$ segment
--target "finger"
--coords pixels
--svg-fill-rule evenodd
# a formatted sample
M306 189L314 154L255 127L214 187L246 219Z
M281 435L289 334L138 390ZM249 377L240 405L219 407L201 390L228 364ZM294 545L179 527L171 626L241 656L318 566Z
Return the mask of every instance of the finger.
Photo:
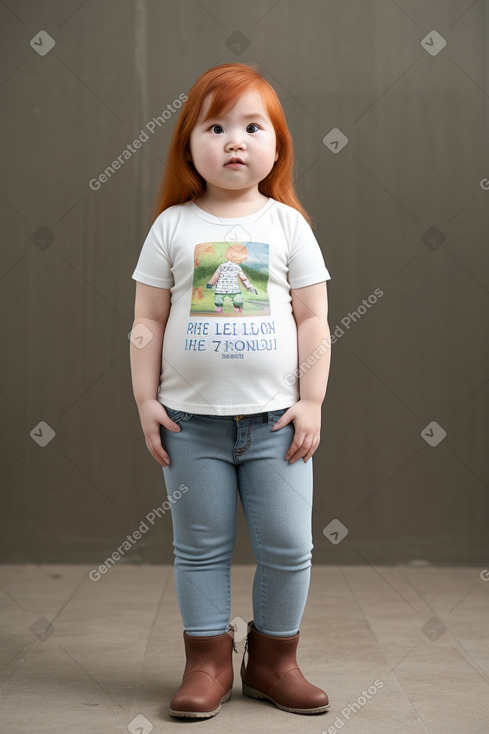
M306 462L312 457L316 450L317 446L311 446L311 448L309 450L303 457L304 462Z
M293 439L285 456L288 461L297 451L301 446L306 435L305 433L300 433L296 431Z
M149 451L152 456L160 465L164 467L165 466L169 463L169 457L167 461L163 456L158 450L157 448L156 448L148 442L147 447Z
M289 463L293 463L301 458L304 458L309 452L312 447L312 439L305 439L302 443L292 455L289 459Z
M165 461L165 460L161 458L157 452L151 452L153 456L153 457L157 462L158 464L164 468L169 465L169 461Z
M155 448L158 454L162 461L162 466L166 466L170 463L170 459L168 454L163 445L162 439L159 431L158 434L155 438ZM178 426L178 429L181 430L181 426Z
M165 466L170 463L170 459L161 442L161 439L158 432L157 435L148 437L147 442L147 447L153 457L161 466Z
M177 432L181 431L181 426L177 423L173 421L168 417L166 421L161 424L162 425L169 430L173 432Z
M294 454L300 444L296 443L295 438L294 438L287 451L285 455L285 457L287 460Z
M168 453L160 446L161 447L156 447L155 452L155 457L158 462L164 467L169 465L170 461L170 459Z
M304 456L307 451L304 447L300 447L288 460L290 464L291 464L300 459Z
M180 425L172 420L167 416L164 423L158 424L158 429L154 437L153 447L155 459L164 467L168 466L170 463L170 459L166 451L164 450L161 439L161 427L166 428L173 432L179 432L182 430Z
M272 428L272 432L274 430L278 430L288 424L293 420L293 415L288 415L285 413L273 424Z
M147 439L147 447L153 457L157 462L163 466L169 464L169 457L163 447L159 436L157 437L151 437Z
M313 439L311 446L309 450L305 456L303 458L305 463L306 462L310 459L317 449L320 442L319 436L316 435Z

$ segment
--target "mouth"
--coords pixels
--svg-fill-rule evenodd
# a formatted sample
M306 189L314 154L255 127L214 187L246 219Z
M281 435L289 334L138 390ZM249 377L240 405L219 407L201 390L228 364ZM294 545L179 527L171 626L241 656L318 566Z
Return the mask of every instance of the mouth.
M239 157L234 157L229 160L225 165L226 166L240 166L240 165L244 166L245 165L241 158L237 158Z

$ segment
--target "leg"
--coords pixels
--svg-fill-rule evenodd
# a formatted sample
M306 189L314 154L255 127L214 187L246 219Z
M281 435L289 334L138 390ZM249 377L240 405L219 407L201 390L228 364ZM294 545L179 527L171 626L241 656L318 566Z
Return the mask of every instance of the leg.
M237 485L236 469L229 459L234 441L232 421L223 420L218 417L186 413L166 408L170 417L182 427L178 434L161 427L162 444L170 457L170 464L162 469L169 497L183 485L188 488L171 507L175 561L174 568L176 590L184 628L187 634L195 636L212 636L228 632L231 602L230 571L236 531Z
M251 439L249 447L239 460L238 468L239 492L248 526L251 544L257 561L253 587L253 610L256 629L264 634L284 637L296 634L299 629L309 589L312 552L312 519L313 471L312 458L306 463L302 460L289 464L284 457L293 437L294 430L292 422L275 433L271 431L272 426L286 410L269 412L267 421L253 421L251 425Z
M254 420L239 460L239 489L257 562L253 591L254 620L250 622L241 669L242 689L245 695L258 699L268 699L278 708L295 714L317 714L326 712L330 707L327 693L304 678L297 663L296 652L300 634L299 628L308 593L312 552L312 537L311 530L313 477L312 458L306 463L302 460L289 464L284 457L293 437L294 428L292 423L276 432L271 431L273 424L286 410L269 412L267 420ZM249 661L245 666L246 653Z
M230 296L233 302L233 306L236 308L243 308L243 295L240 290L239 293L234 293Z

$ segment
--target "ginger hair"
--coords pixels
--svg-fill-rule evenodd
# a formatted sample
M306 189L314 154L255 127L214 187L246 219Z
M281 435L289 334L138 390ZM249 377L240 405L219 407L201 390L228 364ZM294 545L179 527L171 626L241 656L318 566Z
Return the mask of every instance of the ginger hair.
M203 73L192 86L182 107L172 135L167 160L153 205L151 214L152 222L168 207L194 200L204 193L207 184L190 160L190 135L200 116L204 100L211 93L211 101L205 120L227 113L243 94L250 90L258 92L275 130L278 158L268 176L257 185L260 193L297 209L311 226L311 219L299 200L295 191L293 181L294 154L292 137L289 131L283 109L276 92L256 68L242 63L229 63L216 66Z

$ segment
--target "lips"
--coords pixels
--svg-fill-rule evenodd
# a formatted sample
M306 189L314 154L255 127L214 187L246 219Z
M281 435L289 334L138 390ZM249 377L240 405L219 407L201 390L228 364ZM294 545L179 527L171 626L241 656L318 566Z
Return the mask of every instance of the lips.
M238 163L244 165L245 165L242 159L237 157L233 157L235 158L231 158L225 165L228 165L234 163Z

